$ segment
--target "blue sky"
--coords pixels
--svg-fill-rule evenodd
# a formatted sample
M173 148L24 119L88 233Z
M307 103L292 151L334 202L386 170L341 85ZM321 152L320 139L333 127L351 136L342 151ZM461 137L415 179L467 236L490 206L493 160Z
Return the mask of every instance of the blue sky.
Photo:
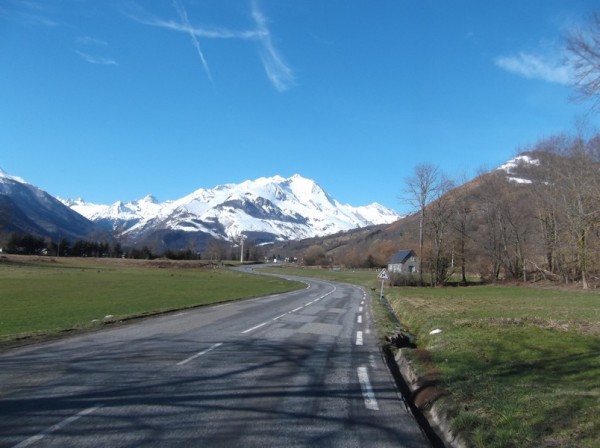
M418 163L434 163L449 175L473 177L481 168L495 168L538 139L562 132L573 132L583 119L588 129L597 129L598 115L589 115L590 104L571 101L574 93L565 59L563 36L570 28L582 25L598 4L590 0L467 1L423 0L3 0L0 4L0 168L58 196L108 204L118 200L131 201L153 193L159 200L176 199L201 188L277 174L288 177L296 173L313 179L340 202L362 206L375 201L402 212L407 208L399 199L406 180Z

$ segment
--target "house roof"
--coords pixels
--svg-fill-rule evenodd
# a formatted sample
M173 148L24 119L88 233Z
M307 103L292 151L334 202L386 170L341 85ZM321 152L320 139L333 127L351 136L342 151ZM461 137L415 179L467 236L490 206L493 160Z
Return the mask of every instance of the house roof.
M401 250L398 252L390 259L389 264L401 264L407 261L408 258L412 256L416 256L416 255L413 250Z

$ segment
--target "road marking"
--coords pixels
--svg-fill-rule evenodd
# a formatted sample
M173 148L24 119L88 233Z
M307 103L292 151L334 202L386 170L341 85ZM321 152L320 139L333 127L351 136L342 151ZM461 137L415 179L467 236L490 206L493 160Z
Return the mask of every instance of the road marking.
M276 317L271 319L271 321L264 322L260 324L241 332L243 334L248 333L263 326L268 324L270 322L275 321L285 316L285 315L293 313L298 311L309 305L310 305L318 301L331 294L338 289L335 285L332 290L322 296L317 298L312 301L307 303L304 305L294 309Z
M356 345L358 346L362 346L363 344L363 332L361 331L357 331L356 334Z
M42 439L48 435L63 428L84 416L92 413L103 406L103 404L96 404L95 406L85 409L74 415L65 419L62 421L29 438L24 440L18 444L12 448L25 448Z
M362 315L358 315L357 318L357 323L361 324L362 322Z
M196 354L184 360L177 363L178 366L183 365L209 352L222 345L224 344L222 343L216 343L207 349Z
M369 357L369 363L372 368L374 368L376 367L376 363L375 356L372 354L370 354Z
M263 326L267 324L268 324L268 322L264 322L260 324L246 330L241 333L244 334L250 332Z
M367 370L367 368L363 366L357 368L358 377L361 388L364 401L366 408L372 410L379 410L379 408L372 388L370 382Z
M361 305L358 310L359 312L363 312L363 308Z

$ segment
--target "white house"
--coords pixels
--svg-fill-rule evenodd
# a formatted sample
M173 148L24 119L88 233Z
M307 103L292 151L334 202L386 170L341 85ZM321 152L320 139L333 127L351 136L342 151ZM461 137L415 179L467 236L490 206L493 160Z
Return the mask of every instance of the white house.
M388 264L388 272L395 273L414 273L418 272L418 258L416 254L413 250L401 250L394 255L390 260Z

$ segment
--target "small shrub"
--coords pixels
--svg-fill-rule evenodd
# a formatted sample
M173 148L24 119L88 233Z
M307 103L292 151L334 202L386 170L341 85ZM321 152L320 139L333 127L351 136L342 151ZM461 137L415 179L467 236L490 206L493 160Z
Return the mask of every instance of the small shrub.
M420 286L420 280L418 276L411 273L392 273L390 277L390 282L391 286Z

